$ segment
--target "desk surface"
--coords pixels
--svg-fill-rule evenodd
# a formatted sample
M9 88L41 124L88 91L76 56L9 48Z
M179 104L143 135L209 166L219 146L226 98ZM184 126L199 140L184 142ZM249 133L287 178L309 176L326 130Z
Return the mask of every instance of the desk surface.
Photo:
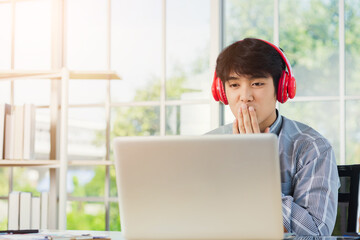
M56 230L54 231L50 230L48 231L41 231L41 233L47 233L45 232L54 233L58 232L61 233L65 233L77 235L86 234L90 234L93 236L107 236L111 238L113 240L125 240L123 237L121 232L117 231L97 231L73 230L60 231ZM99 240L101 240L100 238Z
M126 240L122 235L122 233L118 231L84 231L72 230L68 230L64 232L66 232L72 234L81 234L88 233L92 235L93 236L108 236L113 240ZM285 239L298 240L347 240L360 239L360 236L320 236L322 237L316 236L298 236L294 237L289 237Z
M320 236L322 237L316 236L298 236L294 237L290 237L285 239L298 240L347 240L360 239L360 237L350 236L346 237L344 236ZM67 232L76 234L89 233L93 236L104 235L108 236L113 240L126 240L122 235L122 233L117 231L79 231L69 230L65 232Z
M118 231L98 231L70 230L62 231L54 230L56 231L48 230L43 230L39 232L43 234L50 233L56 233L76 235L89 234L92 236L107 236L113 240L126 240L122 235L122 233ZM322 237L314 236L298 236L294 237L289 237L285 239L294 240L347 240L360 239L358 235L357 237L353 236L345 236L347 237L341 236L320 236ZM12 238L15 239L22 239L20 238ZM0 235L0 240L1 240L1 236Z

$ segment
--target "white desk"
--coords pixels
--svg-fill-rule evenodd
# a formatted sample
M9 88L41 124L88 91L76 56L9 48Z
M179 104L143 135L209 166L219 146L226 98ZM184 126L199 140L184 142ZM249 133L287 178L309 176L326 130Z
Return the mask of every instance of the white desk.
M123 236L121 232L117 231L99 231L69 230L64 231L54 230L43 230L39 232L42 234L51 233L67 234L74 235L76 235L89 234L94 237L97 236L106 236L110 238L112 239L110 240L126 240ZM346 237L340 236L320 236L322 237L316 236L298 236L296 237L290 238L286 238L286 240L349 240L360 239L360 237L350 236ZM20 238L10 238L13 239L22 239ZM2 239L0 234L0 240ZM97 239L100 240L102 239Z
M52 239L52 237L59 240L62 239L66 239L68 240L73 238L80 239L86 237L86 239L95 239L102 240L101 236L102 237L113 240L125 240L123 237L121 232L117 231L88 231L68 230L64 231L54 230L40 230L39 233L20 234L0 235L0 240L36 240L40 239L45 240Z
M122 233L118 231L84 231L72 230L68 230L66 231L58 231L60 232L64 232L77 235L80 234L84 234L88 233L92 235L93 236L101 236L105 235L110 237L111 239L112 240L126 240L122 235ZM358 236L346 236L348 237L340 236L297 236L293 238L288 238L286 239L297 240L351 240L360 239L360 237ZM53 232L55 231L50 231Z
M87 234L91 234L91 236L108 236L113 240L125 240L123 237L121 232L117 231L94 231L76 230L70 230L62 231L54 230L56 231L49 230L47 231L39 231L42 233L47 233L45 232L54 233L58 233L56 232L63 233L67 233L76 235ZM100 238L99 240L101 240Z

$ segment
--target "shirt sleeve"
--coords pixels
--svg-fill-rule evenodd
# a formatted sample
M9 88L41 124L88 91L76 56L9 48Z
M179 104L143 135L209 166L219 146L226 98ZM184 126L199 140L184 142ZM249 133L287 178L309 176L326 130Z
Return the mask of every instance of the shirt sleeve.
M293 178L293 190L291 194L282 196L283 223L288 232L293 232L299 235L325 235L330 236L333 230L335 223L337 210L339 179L335 157L331 146L324 139L317 139L303 147L297 158L296 172Z

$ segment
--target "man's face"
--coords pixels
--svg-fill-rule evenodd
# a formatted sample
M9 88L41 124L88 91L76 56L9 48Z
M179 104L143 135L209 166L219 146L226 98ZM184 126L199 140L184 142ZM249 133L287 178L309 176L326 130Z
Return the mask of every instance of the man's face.
M241 108L242 104L246 104L248 109L251 105L255 110L257 119L261 132L265 131L265 128L270 126L276 119L276 113L275 109L276 101L275 90L272 77L271 76L267 77L255 78L245 75L238 75L234 72L231 72L228 79L225 83L225 91L231 111L236 118L239 112L239 108Z

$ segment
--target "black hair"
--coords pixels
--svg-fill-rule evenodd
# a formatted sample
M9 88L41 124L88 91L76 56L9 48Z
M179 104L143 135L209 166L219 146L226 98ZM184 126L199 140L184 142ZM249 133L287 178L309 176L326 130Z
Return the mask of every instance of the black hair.
M216 70L217 75L221 80L224 85L232 71L239 75L246 75L250 77L272 77L275 89L275 93L277 93L278 83L283 70L285 70L285 63L281 56L274 47L261 40L253 38L245 38L245 39L234 43L225 48L220 54L217 59Z

